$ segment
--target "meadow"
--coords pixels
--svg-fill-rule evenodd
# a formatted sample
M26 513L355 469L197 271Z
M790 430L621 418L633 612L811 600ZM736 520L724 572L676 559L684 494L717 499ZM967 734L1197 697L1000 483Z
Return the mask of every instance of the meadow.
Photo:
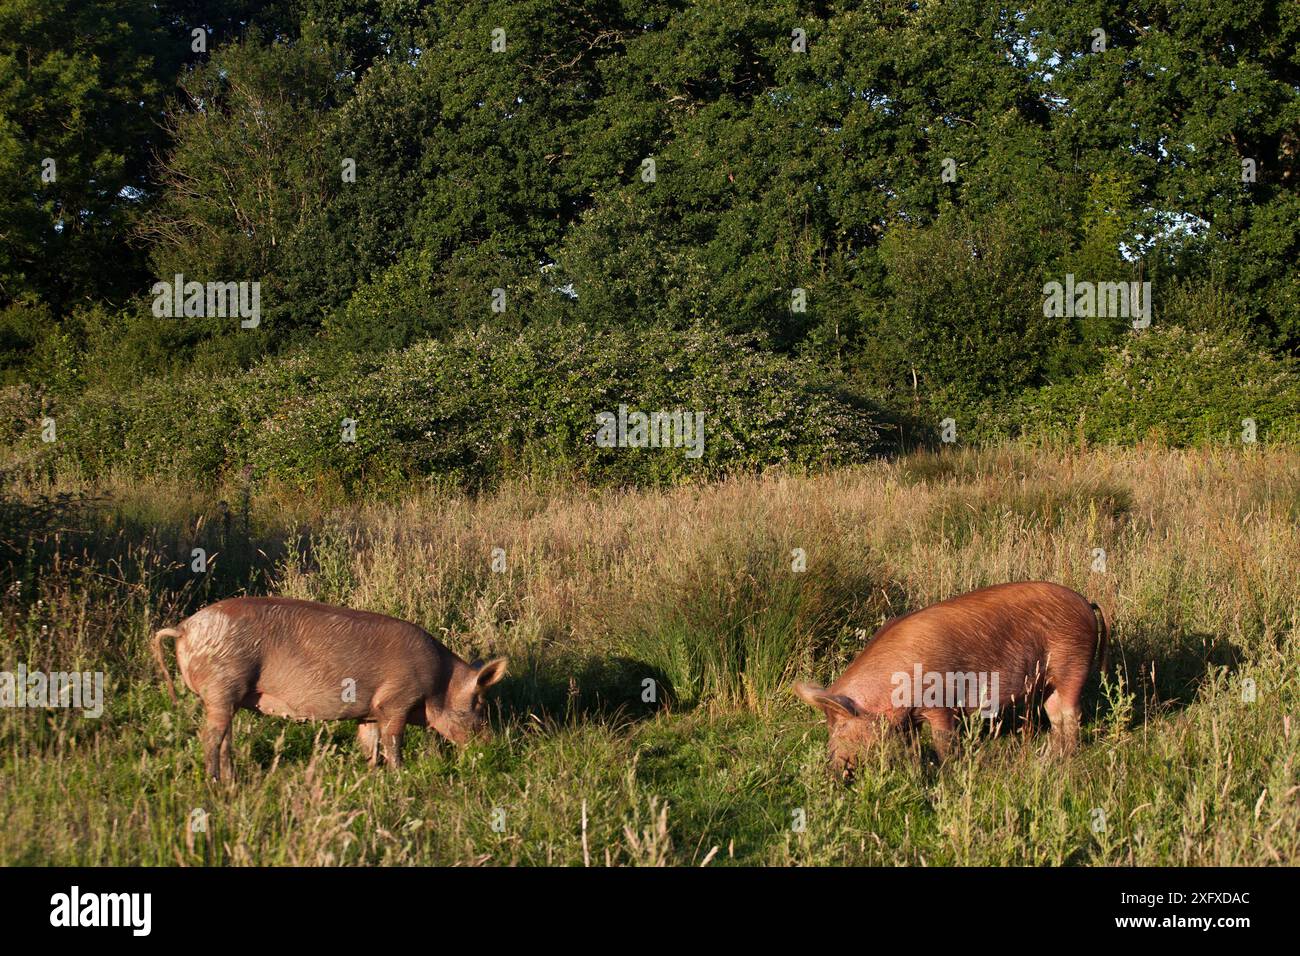
M429 486L371 500L246 483L207 489L184 481L8 475L0 502L0 669L103 670L108 693L102 718L56 709L0 709L0 864L830 865L1273 865L1300 859L1300 451L1285 448L1097 449L1008 445L982 450L927 451L819 473L763 475L657 489L598 488L563 480L517 481L476 497ZM304 725L242 712L235 721L236 785L208 784L202 774L199 701L186 691L173 707L148 650L149 635L209 602L237 593L280 593L379 611L420 623L464 657L509 654L511 673L493 692L493 739L463 750L418 731L407 735L402 773L368 770L348 724ZM1088 687L1081 748L1056 755L1034 714L969 734L955 757L939 764L924 737L878 748L849 786L826 774L824 720L788 692L793 679L831 680L887 618L984 584L1021 579L1057 580L1103 604L1113 627L1109 669ZM209 555L205 573L190 569L195 547Z

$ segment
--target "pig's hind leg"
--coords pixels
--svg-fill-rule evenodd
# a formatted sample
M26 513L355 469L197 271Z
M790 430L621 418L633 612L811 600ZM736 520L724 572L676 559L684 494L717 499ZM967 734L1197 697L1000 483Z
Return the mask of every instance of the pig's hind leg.
M1046 700L1044 706L1050 720L1052 734L1063 751L1069 752L1074 749L1078 741L1080 725L1080 699L1082 695L1082 681L1076 685L1056 686Z
M233 732L233 715L222 738L219 758L222 774L229 780L234 780L234 770L232 750Z
M232 755L233 731L232 725L234 716L241 706L249 706L249 691L244 681L210 681L203 688L202 698L205 711L205 724L202 734L207 774L212 780L233 780L234 770Z
M220 780L224 776L228 779L233 779L233 763L230 752L232 731L232 724L235 707L223 700L205 701L205 725L201 735L205 756L205 766L208 777L213 780Z

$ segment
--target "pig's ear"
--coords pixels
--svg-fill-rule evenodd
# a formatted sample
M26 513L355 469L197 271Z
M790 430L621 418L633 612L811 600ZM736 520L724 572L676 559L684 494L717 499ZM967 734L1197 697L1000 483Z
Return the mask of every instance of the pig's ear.
M799 682L794 685L794 692L809 705L824 711L829 715L834 712L844 717L858 717L858 710L852 699L844 695L829 694L822 686L806 682Z
M507 658L501 657L492 660L478 668L476 679L477 688L481 691L485 690L500 681L506 674L508 662Z

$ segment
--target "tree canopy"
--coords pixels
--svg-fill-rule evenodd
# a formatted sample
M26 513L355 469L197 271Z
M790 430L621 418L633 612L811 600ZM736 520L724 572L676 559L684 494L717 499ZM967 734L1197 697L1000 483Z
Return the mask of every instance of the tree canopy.
M973 0L850 2L616 0L282 0L278 3L0 0L0 357L6 378L74 390L205 369L230 373L296 350L371 358L489 325L501 330L556 323L590 332L711 328L823 366L829 378L888 409L996 400L1096 371L1135 331L1117 316L1044 315L1042 290L1049 281L1152 282L1155 322L1234 337L1284 361L1300 352L1300 5L1282 0L1035 0L1009 6ZM170 324L150 312L151 286L179 274L198 282L259 281L264 319L252 330L218 317Z

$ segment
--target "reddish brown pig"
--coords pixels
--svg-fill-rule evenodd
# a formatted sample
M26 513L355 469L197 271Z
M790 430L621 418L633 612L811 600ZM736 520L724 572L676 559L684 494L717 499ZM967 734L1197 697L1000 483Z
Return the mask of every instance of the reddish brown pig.
M862 751L885 732L909 730L927 722L940 758L948 753L958 714L978 711L989 717L1017 700L1043 695L1052 730L1068 748L1078 739L1080 696L1095 660L1103 667L1109 630L1100 607L1071 589L1045 581L999 584L963 594L887 622L844 672L828 689L800 681L793 690L805 701L826 713L829 729L829 755L834 769L850 772Z
M406 725L429 726L458 745L485 732L484 692L505 675L507 661L502 657L483 664L467 664L419 626L379 614L282 597L241 597L224 600L204 608L174 627L156 632L152 647L174 702L174 686L163 655L162 640L174 637L177 663L185 684L202 699L207 717L202 734L207 772L213 779L232 776L231 722L239 707L302 720L358 719L358 736L371 765L378 763L380 740L386 762L400 767L402 742Z

